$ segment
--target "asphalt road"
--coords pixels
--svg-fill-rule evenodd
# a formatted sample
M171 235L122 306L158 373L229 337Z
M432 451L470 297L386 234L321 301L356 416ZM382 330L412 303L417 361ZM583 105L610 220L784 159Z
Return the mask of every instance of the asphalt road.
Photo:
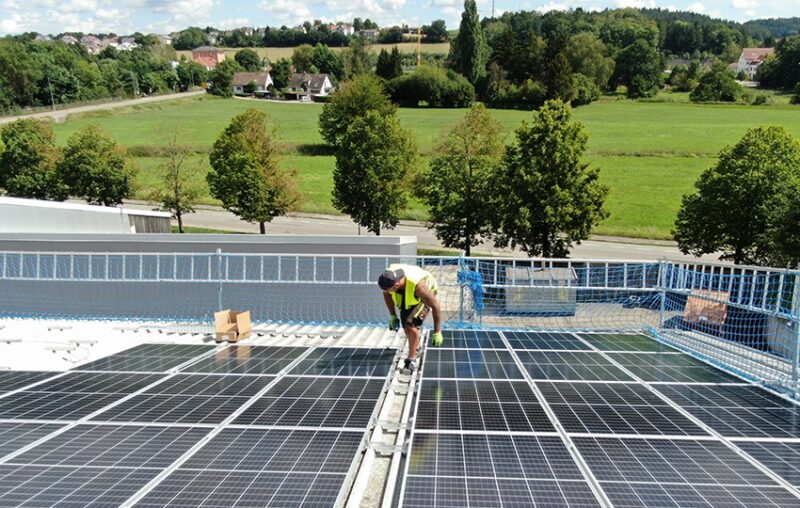
M110 109L162 101L171 100L205 94L206 92L201 90L189 92L148 97L136 99L125 100L59 109L15 116L0 117L0 124L9 123L21 118L53 118L56 122L63 121L67 115L93 111Z
M571 258L582 259L615 259L638 260L677 259L717 261L717 256L708 255L698 258L682 255L673 242L663 241L631 239L612 237L595 237L573 247ZM351 221L349 217L317 214L299 213L276 218L265 226L268 234L314 235L371 235ZM231 213L221 209L212 207L204 207L195 213L185 216L183 225L190 226L249 233L259 233L258 225L246 223ZM402 221L396 229L383 232L383 236L416 236L419 247L434 248L441 248L441 244L435 236L434 232L422 223L414 221ZM498 249L489 244L474 248L476 253L497 256L512 256L527 257L523 252ZM155 206L140 202L126 202L126 207L152 210Z

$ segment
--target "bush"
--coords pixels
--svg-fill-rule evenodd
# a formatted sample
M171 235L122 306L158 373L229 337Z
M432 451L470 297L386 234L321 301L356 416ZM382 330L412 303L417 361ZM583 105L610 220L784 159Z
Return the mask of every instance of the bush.
M734 79L732 72L728 70L726 65L718 62L713 65L710 71L700 77L697 87L690 93L690 100L693 102L735 102L741 98L743 94L743 89Z
M519 86L506 82L495 82L490 84L487 91L487 104L494 108L531 110L539 108L546 101L547 91L543 84L529 79L525 81Z
M758 94L753 97L753 98L751 102L752 105L767 105L773 103L773 101L771 98L764 94Z
M594 81L582 74L578 73L573 75L573 82L575 87L576 97L571 101L571 105L575 106L586 105L599 99L601 95L601 91Z
M800 83L798 83L795 87L794 91L794 95L790 98L790 103L796 105L800 104Z
M475 89L464 77L456 73L439 68L427 66L422 66L414 73L401 76L390 81L389 85L390 95L393 101L403 106L410 107L418 107L420 102L424 102L430 107L443 107L447 108L462 107L467 107L475 100Z

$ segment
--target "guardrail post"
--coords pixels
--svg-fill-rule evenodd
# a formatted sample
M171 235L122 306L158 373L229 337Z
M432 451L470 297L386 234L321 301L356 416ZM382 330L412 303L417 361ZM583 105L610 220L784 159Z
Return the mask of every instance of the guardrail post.
M458 274L465 270L464 263L464 254L462 250L459 254L458 262L458 266L457 283L459 284L460 292L459 315L459 322L463 324L465 320L464 317L464 299L465 291L464 284L458 282Z
M666 286L665 282L666 278L666 273L667 260L661 260L659 264L659 269L658 273L657 286L660 290L660 298L659 321L659 329L663 329L665 324L665 310L666 290Z

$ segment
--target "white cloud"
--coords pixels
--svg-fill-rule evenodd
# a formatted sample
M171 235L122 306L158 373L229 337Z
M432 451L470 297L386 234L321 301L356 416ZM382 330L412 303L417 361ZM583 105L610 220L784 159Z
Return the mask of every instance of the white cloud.
M701 14L706 12L707 10L706 6L701 3L696 3L689 5L686 9L687 11Z
M226 18L215 24L215 26L223 30L227 30L244 27L251 27L252 25L248 18L242 18Z
M284 24L288 23L293 24L300 23L306 20L310 20L312 16L311 12L307 6L288 0L265 0L258 4L258 8L271 14L275 19ZM271 24L272 19L267 19L267 24Z
M13 34L18 33L24 31L24 26L22 22L22 16L15 13L11 13L10 17L6 17L5 19L0 19L0 34Z
M539 12L544 13L551 11L565 11L569 8L566 4L556 3L551 1L541 6L534 9Z
M454 6L460 4L459 0L432 0L432 2L428 5L438 6L436 7L443 6Z
M622 8L653 8L657 6L655 0L615 0L616 6Z
M753 10L757 8L759 3L757 0L733 0L732 5L735 9L740 10Z

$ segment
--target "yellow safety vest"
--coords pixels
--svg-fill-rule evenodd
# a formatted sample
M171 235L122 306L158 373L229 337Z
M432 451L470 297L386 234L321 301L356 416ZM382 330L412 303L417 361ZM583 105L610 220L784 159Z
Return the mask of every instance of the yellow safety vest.
M391 293L392 298L399 309L410 309L422 301L415 295L416 286L419 282L426 279L428 287L434 294L438 291L438 286L436 280L431 273L415 265L397 264L391 264L388 269L393 270L402 269L406 279L405 287L401 290L404 294L399 291ZM405 300L405 307L403 307L403 300Z

